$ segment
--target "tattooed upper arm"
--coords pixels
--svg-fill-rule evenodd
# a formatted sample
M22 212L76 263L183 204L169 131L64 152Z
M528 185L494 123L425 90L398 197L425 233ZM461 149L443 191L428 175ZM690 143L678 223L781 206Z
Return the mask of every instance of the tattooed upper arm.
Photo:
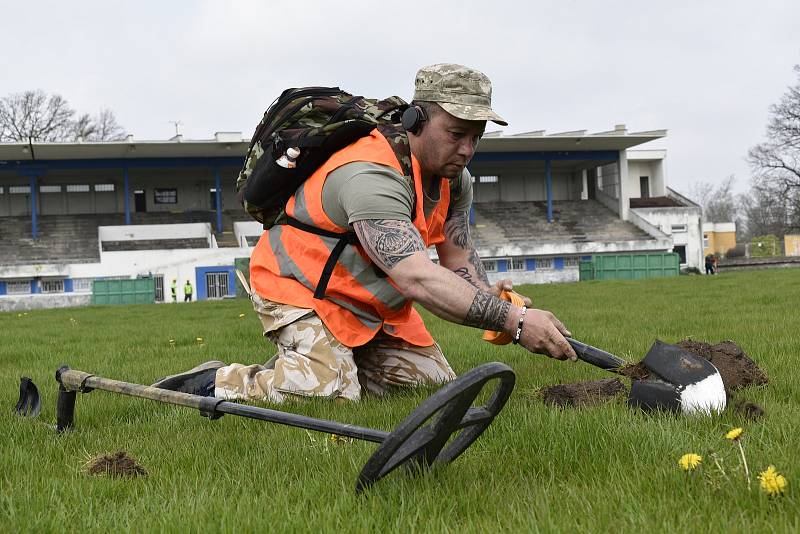
M447 239L459 248L466 249L471 246L471 240L469 230L469 224L468 213L463 212L455 212L446 220L444 228Z
M469 228L469 217L467 211L453 212L445 223L444 229L447 240L455 247L464 251L465 256L456 255L460 258L456 264L449 266L453 271L474 286L479 287L475 277L486 286L490 286L485 270L472 241Z
M426 249L423 239L411 222L407 221L382 219L383 220L362 220L352 224L361 244L365 249L370 257L385 270L390 270L401 261L415 253Z

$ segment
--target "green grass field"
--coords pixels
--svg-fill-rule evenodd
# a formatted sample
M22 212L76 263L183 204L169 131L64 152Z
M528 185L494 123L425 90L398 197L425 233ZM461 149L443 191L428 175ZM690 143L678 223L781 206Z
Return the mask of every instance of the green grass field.
M482 437L455 462L421 477L396 471L360 497L354 494L355 479L376 445L366 442L334 444L327 435L231 416L211 422L192 410L98 391L77 397L76 430L61 436L45 425L54 423L57 387L52 374L62 364L109 378L144 383L210 359L250 363L268 360L274 348L260 336L259 322L245 300L157 306L95 307L0 314L0 445L1 469L0 531L164 531L485 532L499 529L528 532L657 532L797 532L800 528L798 500L800 479L800 388L797 377L800 348L800 269L784 269L637 281L589 282L516 288L561 318L577 338L633 361L642 357L656 337L672 343L688 337L713 343L731 338L759 363L772 380L768 387L742 391L737 397L763 405L767 415L754 423L731 411L710 419L630 411L622 399L595 408L557 409L542 404L535 392L544 385L612 376L586 364L557 362L512 346L496 347L481 341L479 331L448 324L426 314L426 321L458 373L490 360L507 362L517 372L517 386L506 408ZM432 391L416 390L381 400L369 398L356 405L304 400L283 406L287 411L390 430ZM89 476L81 469L91 455L124 449L149 471L149 476L123 480ZM14 415L20 374L33 378L42 393L43 409L36 421ZM773 463L790 481L785 496L771 499L761 492L755 474ZM739 467L738 450L723 435L733 427L744 426L743 442L754 488L748 491ZM687 451L704 456L698 471L682 472L676 462ZM722 477L712 463L711 452L720 454L728 479Z

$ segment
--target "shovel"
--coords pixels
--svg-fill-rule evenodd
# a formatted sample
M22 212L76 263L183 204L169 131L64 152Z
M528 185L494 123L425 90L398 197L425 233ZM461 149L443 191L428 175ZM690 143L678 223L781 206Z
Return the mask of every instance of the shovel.
M718 413L725 409L727 398L721 375L712 363L676 345L667 344L657 339L641 362L654 378L633 381L628 400L629 405L647 410L663 409L691 414L702 414L709 415L713 412ZM566 338L581 360L605 370L625 375L620 371L626 364L625 360L602 350L571 338Z

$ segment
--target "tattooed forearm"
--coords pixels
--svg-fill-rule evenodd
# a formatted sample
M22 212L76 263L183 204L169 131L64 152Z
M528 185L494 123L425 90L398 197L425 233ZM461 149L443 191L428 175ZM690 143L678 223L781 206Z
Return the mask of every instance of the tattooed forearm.
M365 220L357 222L353 225L360 242L383 267L390 269L407 257L419 251L425 251L425 245L418 231L410 222L397 220Z
M457 247L464 249L471 247L471 242L468 221L468 214L465 212L454 212L445 223L445 230L446 238L452 242Z
M466 267L459 267L461 268L454 269L453 272L468 282L473 286L478 287L474 281L470 272Z
M490 284L482 262L475 249L473 247L469 256L469 262L472 266L476 274L481 281L489 288Z
M510 303L483 291L479 290L476 294L468 311L463 323L468 326L473 326L478 328L496 331L503 331L510 307Z

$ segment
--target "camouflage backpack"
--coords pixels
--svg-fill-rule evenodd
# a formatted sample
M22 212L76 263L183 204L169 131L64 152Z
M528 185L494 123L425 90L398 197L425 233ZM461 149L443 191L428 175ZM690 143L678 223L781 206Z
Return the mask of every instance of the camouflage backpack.
M265 113L252 138L243 167L238 176L236 187L239 198L247 212L264 225L264 229L285 222L284 206L299 186L334 153L368 134L377 127L389 142L407 179L412 181L411 158L407 136L400 123L400 116L408 105L398 96L379 101L352 95L338 88L308 87L286 89ZM295 168L286 168L276 163L290 148L300 149Z

